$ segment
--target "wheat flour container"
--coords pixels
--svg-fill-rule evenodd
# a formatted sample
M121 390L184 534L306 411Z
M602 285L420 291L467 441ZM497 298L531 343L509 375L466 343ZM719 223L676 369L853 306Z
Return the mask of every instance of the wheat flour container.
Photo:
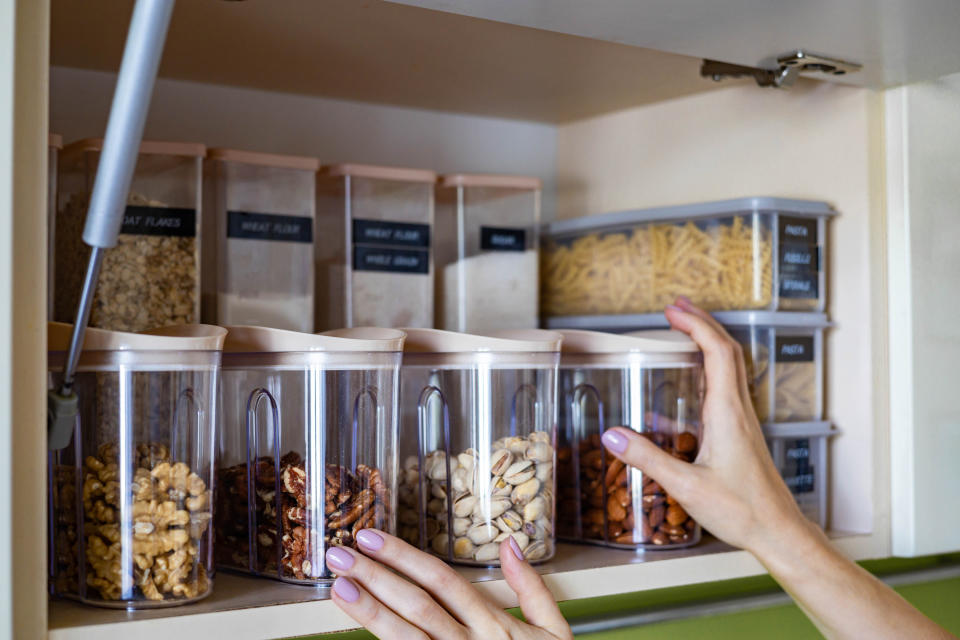
M357 531L372 527L391 533L395 531L397 460L397 386L404 334L398 330L358 328L317 335L256 327L230 327L225 346L223 378L223 414L217 474L216 527L218 566L295 583L329 587L335 577L325 563L325 551L332 545L354 546Z
M555 515L556 378L560 341L559 333L534 330L504 332L490 337L433 330L408 329L401 372L401 458L403 462L399 491L398 524L401 538L452 563L485 566L499 566L499 543L511 535L531 563L549 560L555 553Z
M79 414L71 441L67 448L49 453L49 574L51 595L77 599L88 604L121 608L146 608L179 605L199 600L211 592L213 565L212 498L220 359L225 329L206 325L183 325L134 334L89 328L86 332L74 387L79 400ZM48 329L50 385L58 388L73 326L50 322Z
M317 196L317 218L320 231L317 238L316 324L318 330L362 326L399 327L432 327L434 319L434 296L432 248L435 173L427 170L350 164L323 167L318 177Z
M225 149L209 149L205 166L206 233L203 251L204 268L203 315L207 321L221 325L253 325L307 332L314 331L314 239L316 175L319 165L317 159Z
M541 181L533 177L474 174L454 174L439 177L436 194L437 202L435 253L437 279L436 294L437 328L454 331L477 333L508 329L529 329L538 325L538 259Z
M603 448L600 438L605 430L619 425L637 431L674 456L692 463L696 459L702 435L701 411L702 357L696 344L682 333L671 331L651 331L628 336L578 330L564 330L560 368L560 419L558 459L558 531L563 539L629 549L667 549L694 545L701 539L700 527L654 479L635 468L627 467Z

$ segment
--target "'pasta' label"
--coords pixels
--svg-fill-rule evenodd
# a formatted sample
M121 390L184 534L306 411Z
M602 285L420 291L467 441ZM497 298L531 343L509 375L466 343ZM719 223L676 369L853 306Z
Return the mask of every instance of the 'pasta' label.
M481 234L480 243L481 250L488 251L525 251L526 247L526 233L525 229L493 227L482 226L480 229Z
M778 336L775 341L776 351L775 358L776 362L814 362L814 336Z
M782 474L784 481L793 494L812 493L815 489L815 479L814 468L810 460L810 439L798 439L785 442L785 464Z
M795 217L779 216L779 231L780 243L801 243L813 245L819 245L818 232L818 219L814 218L801 218Z
M124 217L120 231L121 234L177 237L196 237L196 213L194 209L139 206L126 206Z

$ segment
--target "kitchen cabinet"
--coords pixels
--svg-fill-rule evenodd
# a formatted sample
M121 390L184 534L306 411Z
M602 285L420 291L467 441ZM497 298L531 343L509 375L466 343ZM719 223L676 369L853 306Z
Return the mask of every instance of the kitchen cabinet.
M893 362L913 363L912 407L927 401L918 368L938 358L922 348L906 354L887 350L918 332L895 314L911 308L913 319L950 276L919 257L923 245L910 245L911 263L894 249L902 229L924 233L930 220L916 213L927 205L910 189L911 218L896 217L885 201L908 181L885 165L895 141L884 130L894 93L806 80L788 92L759 89L746 79L722 85L698 77L699 56L756 65L768 53L809 45L868 64L859 82L875 87L960 70L955 43L940 39L941 26L960 24L949 1L912 9L910 25L927 23L929 46L889 60L868 47L881 31L852 23L854 12L832 18L822 40L794 42L795 35L824 25L801 16L775 33L757 37L775 18L718 11L694 15L692 2L676 4L675 20L649 2L650 16L631 17L634 3L591 3L591 19L603 18L618 30L562 23L577 8L571 1L549 12L532 2L470 2L471 10L487 20L429 10L441 4L287 0L281 3L178 3L147 132L149 136L188 139L208 131L206 143L338 160L422 165L444 171L494 171L497 163L544 180L544 219L753 194L831 200L840 212L832 236L828 309L838 324L828 340L827 413L841 431L831 446L831 520L835 542L849 557L860 559L960 548L956 525L936 540L901 543L892 521L920 523L942 516L956 496L958 466L941 464L936 474L918 473L937 438L956 433L956 416L944 410L933 427L923 413L907 413L910 423L897 422L903 392ZM0 451L17 484L0 495L0 566L9 567L0 604L19 638L51 638L167 637L207 628L241 637L286 636L351 628L354 624L315 591L220 573L211 599L179 609L129 614L56 601L46 607L45 474L45 229L48 51L55 66L50 111L68 140L101 133L112 79L121 52L131 1L0 0L0 23L11 35L0 39L0 134L0 259L12 268L0 270L0 335L13 348L0 350ZM764 570L750 555L710 541L690 550L642 555L561 544L557 559L541 568L558 598L564 600L760 574ZM469 569L463 572L505 607L516 599L496 572ZM481 153L456 155L443 145L453 136L468 140L473 130L488 132L502 147L475 140ZM915 483L896 477L900 429L909 429ZM916 284L907 298L895 274L908 264ZM956 336L933 324L929 332L943 331L943 353L956 349ZM429 163L401 158L435 149ZM956 150L942 149L942 166L956 162ZM916 510L900 510L899 495L915 500ZM752 4L725 0L726 7L746 12ZM464 10L466 3L446 0L443 7ZM938 204L955 193L946 188L936 194ZM620 25L642 25L629 38ZM834 45L848 35L850 48Z

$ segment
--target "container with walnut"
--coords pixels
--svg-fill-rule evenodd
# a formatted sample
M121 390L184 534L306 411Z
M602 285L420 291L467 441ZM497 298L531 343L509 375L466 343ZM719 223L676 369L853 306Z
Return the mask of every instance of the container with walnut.
M49 485L50 590L53 595L78 599L88 604L126 608L143 608L175 605L195 601L209 594L213 582L212 498L215 430L220 358L225 329L202 325L188 325L135 334L88 328L74 386L79 400L79 414L70 445L50 454ZM72 326L53 322L48 326L50 382L57 387Z
M621 425L639 432L675 457L691 463L696 459L700 442L701 358L698 348L690 339L677 332L655 331L624 336L587 331L560 331L564 335L560 367L560 433L558 455L558 533L564 539L631 549L675 548L696 544L701 538L700 527L674 498L651 477L634 468L627 467L603 448L600 438L605 429Z
M404 333L395 330L366 328L341 330L315 335L270 328L230 326L225 346L223 382L223 427L220 433L216 497L216 563L221 567L301 584L329 586L334 577L323 558L330 545L354 546L356 533L363 528L376 528L392 533L395 529L395 501L397 406L396 390Z

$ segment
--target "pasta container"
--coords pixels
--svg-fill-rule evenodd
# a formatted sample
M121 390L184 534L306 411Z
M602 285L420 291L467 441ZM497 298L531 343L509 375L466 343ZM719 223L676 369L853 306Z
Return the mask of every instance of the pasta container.
M218 566L293 583L329 587L335 577L325 563L325 553L331 545L355 547L355 534L366 527L394 533L397 463L397 386L404 333L388 329L349 329L316 335L257 327L230 327L225 347L223 377L223 423L219 446L215 522Z
M636 468L627 467L602 447L601 436L606 429L619 426L635 430L675 457L692 463L698 454L701 437L701 395L702 357L696 344L678 331L652 331L628 336L577 330L562 331L563 343L559 374L560 416L558 459L558 533L563 539L625 549L665 549L692 546L701 540L701 526L653 479Z
M202 160L206 151L202 144L157 142L143 142L140 148L117 245L105 252L90 315L90 326L120 331L141 331L152 327L194 323L200 318L200 251ZM56 281L55 318L69 323L74 320L90 250L82 238L88 204L92 191L103 140L91 139L77 142L64 148L60 156L60 193L56 229Z
M499 544L511 535L530 562L549 560L555 553L555 492L556 392L560 334L536 330L508 331L491 337L432 330L408 329L401 372L402 458L398 519L399 534L403 539L452 563L499 567Z
M314 331L314 232L316 176L319 165L317 159L211 148L205 166L206 233L203 251L203 317L219 325L254 325L308 332Z
M826 529L828 510L828 442L830 437L836 433L828 422L811 422L809 423L773 424L764 427L764 434L773 459L784 481L796 500L801 510L808 519Z
M79 402L79 413L69 446L49 453L48 479L49 501L49 586L51 594L101 606L121 608L150 608L185 604L203 598L211 592L213 564L212 501L215 435L221 350L226 330L206 325L183 325L134 334L87 328L74 386ZM49 323L49 385L58 389L73 325Z
M835 213L826 203L775 198L747 198L736 200L598 215L553 223L546 227L542 255L541 305L544 316L635 314L661 311L681 294L707 310L789 310L820 311L824 310L827 220Z
M497 330L534 328L538 323L538 244L541 181L535 178L511 176L461 174L442 176L438 181L435 260L437 266L436 307L438 328L463 332L487 332Z
M62 148L62 136L55 134L48 134L48 180L47 203L47 230L48 234L47 247L47 320L53 319L54 308L55 238L55 224L57 201L57 169L59 152Z
M336 165L323 168L318 176L317 199L317 217L322 233L318 233L317 248L316 320L318 329L363 326L399 327L432 327L434 320L434 291L431 246L434 217L434 185L437 176L433 171L361 165Z

